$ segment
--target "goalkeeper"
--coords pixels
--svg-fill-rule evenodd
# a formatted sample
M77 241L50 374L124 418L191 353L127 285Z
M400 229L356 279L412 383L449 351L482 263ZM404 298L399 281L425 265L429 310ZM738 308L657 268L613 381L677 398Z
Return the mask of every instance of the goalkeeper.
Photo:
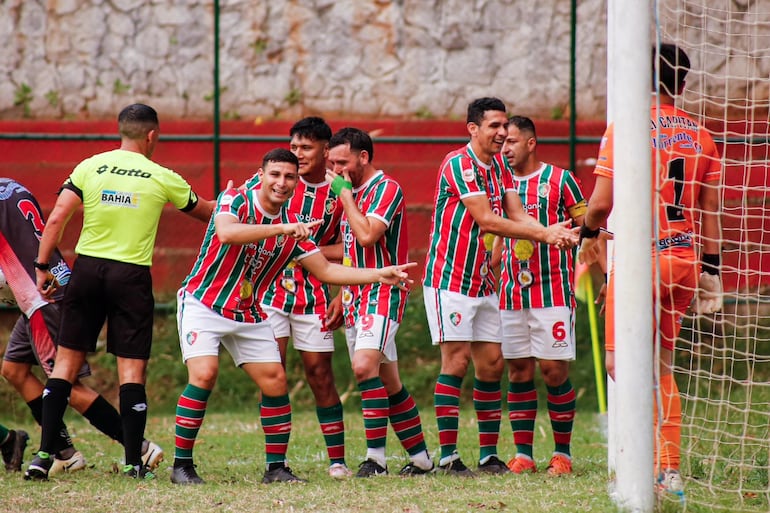
M660 404L655 407L657 428L657 411L662 411L655 463L661 490L681 492L684 485L678 471L680 462L681 406L678 388L672 374L674 349L683 316L698 291L694 307L698 314L714 313L721 308L720 256L719 189L721 174L720 156L709 133L675 105L674 96L682 93L690 63L684 51L671 44L661 44L658 60L653 47L653 101L650 121L654 195L657 199L658 214L656 239L652 244L653 257L660 270L660 285L657 291L660 308L655 327L660 336ZM615 171L613 163L613 126L609 125L603 139L595 171L596 181L582 229L579 259L589 264L595 259L600 225L605 221L613 207L612 182ZM606 364L609 375L614 379L614 314L618 309L614 301L615 296L611 271L607 302L606 339ZM701 245L700 261L696 251L696 235ZM655 83L656 67L660 79Z

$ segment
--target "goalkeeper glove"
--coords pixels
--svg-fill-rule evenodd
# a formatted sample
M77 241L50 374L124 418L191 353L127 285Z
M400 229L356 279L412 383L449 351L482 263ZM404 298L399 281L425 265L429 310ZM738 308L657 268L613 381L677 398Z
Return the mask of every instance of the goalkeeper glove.
M721 310L723 301L722 284L719 276L706 272L702 272L699 277L698 290L695 300L694 311L699 315L712 314Z

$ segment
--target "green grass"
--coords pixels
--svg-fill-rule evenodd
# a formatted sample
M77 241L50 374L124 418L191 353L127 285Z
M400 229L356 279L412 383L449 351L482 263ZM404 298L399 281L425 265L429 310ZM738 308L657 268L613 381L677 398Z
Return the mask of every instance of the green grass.
M242 371L234 368L228 354L222 354L220 374L196 448L196 461L207 486L180 489L169 482L169 468L173 455L174 411L176 401L186 382L186 370L180 359L173 314L156 317L153 351L148 380L150 416L146 435L164 447L168 461L161 466L158 481L137 483L112 474L113 465L120 463L123 448L107 439L71 410L66 418L77 444L91 464L84 472L55 478L49 483L25 483L18 474L0 474L0 499L0 511L49 511L54 500L57 512L138 510L170 513L206 510L219 511L378 511L382 512L463 511L498 511L521 512L552 511L615 511L607 491L606 445L599 417L585 310L578 310L578 358L569 372L578 396L578 413L573 437L574 475L552 480L543 473L521 476L487 476L472 480L459 480L442 476L408 479L393 476L366 480L332 481L326 473L327 461L314 410L312 395L304 382L297 354L290 349L287 364L295 423L288 456L294 471L311 482L303 485L260 485L264 464L264 439L258 427L258 390ZM713 452L710 439L692 439L693 455L682 462L687 478L687 505L668 499L658 505L659 512L768 511L767 454L758 453L752 467L736 467L695 455ZM429 448L434 455L438 445L432 402L433 387L439 369L438 350L430 344L421 298L412 298L399 334L399 358L402 380L415 397L420 410ZM334 369L338 388L345 399L345 413L348 465L355 469L366 453L359 400L342 337L337 337ZM32 437L26 460L39 442L39 432L23 402L8 385L0 382L0 399L4 405L3 424L28 430ZM472 370L464 383L459 450L467 464L474 466L478 456L477 427L471 405ZM95 373L87 382L117 405L115 359L101 352L89 358ZM535 434L535 455L539 469L544 470L554 444L545 409L544 384L537 378L541 406ZM388 439L389 468L395 475L407 458L392 432ZM499 448L501 458L507 460L515 453L504 405ZM0 316L0 346L4 343L17 314L6 312ZM742 427L722 425L718 428L729 436L740 436ZM685 409L686 415L704 414L705 420L715 417L700 406L695 410ZM731 389L729 402L741 403L743 390ZM704 391L691 390L680 379L680 389L702 396ZM721 391L712 390L704 396L718 399ZM767 433L767 426L757 425L756 434ZM736 448L718 444L723 454ZM742 455L722 454L741 461ZM749 424L768 418L761 414ZM758 404L769 404L763 397Z
M77 512L130 510L176 512L211 510L220 511L393 511L408 512L431 511L498 511L521 512L544 511L612 511L613 507L606 493L606 451L595 416L587 413L578 417L575 439L575 475L554 479L541 472L534 475L486 476L471 480L437 476L401 478L396 475L365 480L351 479L339 482L328 477L325 449L314 414L306 408L295 410L293 431L288 458L293 470L310 483L299 485L262 485L260 481L264 468L263 435L258 426L257 412L255 408L242 411L208 414L195 449L198 471L208 484L198 487L179 487L171 484L169 467L173 456L173 416L151 416L146 434L167 449L167 461L161 465L157 480L152 482L131 481L112 473L112 467L122 459L122 448L97 432L81 419L67 415L75 443L89 460L89 469L74 474L53 477L49 483L24 482L17 473L0 476L0 497L14 497L14 511L46 511L55 500L55 511ZM346 411L347 463L353 468L365 456L365 442L360 413ZM460 448L469 464L477 458L477 434L472 411L462 411ZM545 426L546 413L541 411L536 437L536 458L540 469L546 467L552 445L550 429ZM394 474L408 461L392 431L388 439L389 469ZM422 410L429 447L437 447L435 422L428 408ZM512 438L504 422L500 444L501 454L512 456ZM27 422L23 427L33 433L37 430Z

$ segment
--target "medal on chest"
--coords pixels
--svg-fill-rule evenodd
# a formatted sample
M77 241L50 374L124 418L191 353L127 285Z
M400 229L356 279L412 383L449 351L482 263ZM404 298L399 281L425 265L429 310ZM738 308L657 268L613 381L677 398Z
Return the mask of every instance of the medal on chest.
M293 276L293 272L296 266L296 262L292 260L287 266L284 271L280 281L281 286L289 293L292 294L296 293L297 287L296 281Z
M528 262L534 253L534 244L528 240L520 239L515 242L513 250L514 255L519 262L521 267L516 276L517 281L522 288L526 288L532 285L534 281L534 274L528 267Z

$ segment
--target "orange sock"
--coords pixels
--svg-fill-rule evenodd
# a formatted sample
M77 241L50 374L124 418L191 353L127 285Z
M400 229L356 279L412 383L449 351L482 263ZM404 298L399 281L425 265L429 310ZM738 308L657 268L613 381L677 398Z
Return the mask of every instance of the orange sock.
M656 468L662 471L668 469L679 469L680 463L681 423L681 401L677 385L672 374L661 376L659 386L660 390L661 408L663 419L660 428L660 434L656 444ZM658 431L658 409L657 404L654 413L655 430Z

